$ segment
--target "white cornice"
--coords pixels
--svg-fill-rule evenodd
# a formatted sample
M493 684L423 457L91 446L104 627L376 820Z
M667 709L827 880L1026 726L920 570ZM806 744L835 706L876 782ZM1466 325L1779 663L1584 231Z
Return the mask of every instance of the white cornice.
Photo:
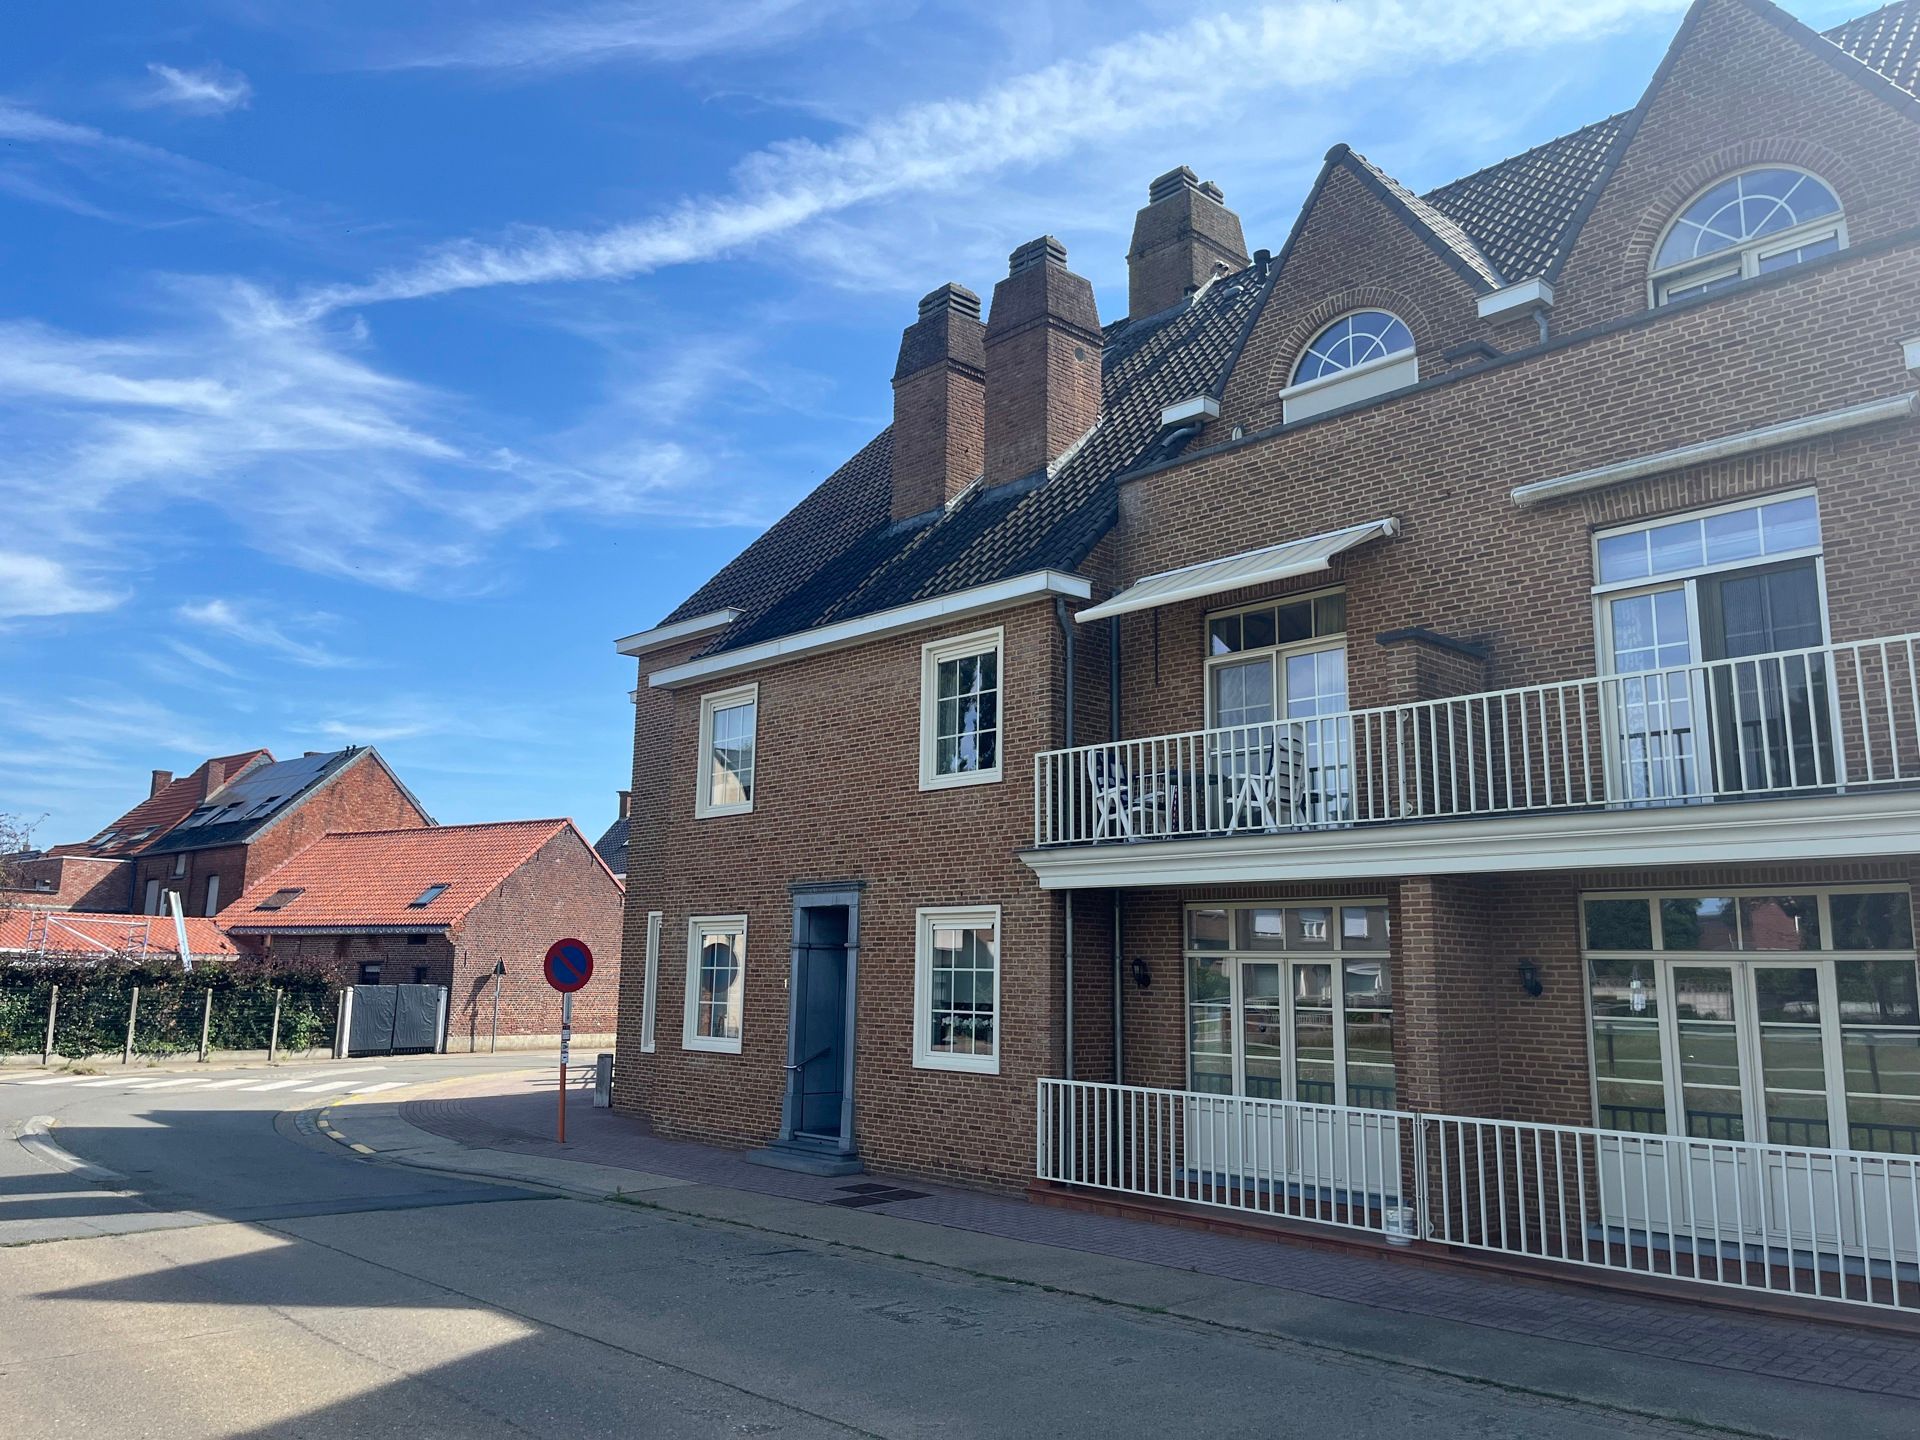
M1480 318L1491 318L1505 313L1552 306L1554 302L1553 286L1543 278L1536 277L1515 283L1481 296L1477 301Z
M1514 504L1524 506L1703 463L1800 442L1830 434L1905 417L1913 413L1916 396L1910 392L1616 462L1567 475L1531 482L1515 488L1509 493Z
M654 673L647 678L650 686L663 688L739 673L765 665L856 644L938 622L965 617L1052 594L1083 601L1091 595L1090 583L1080 577L1050 570L1042 570L799 632L758 644L699 658Z
M1466 874L1859 858L1920 853L1920 790L1838 796L1425 822L1126 844L1024 850L1020 857L1048 890L1382 878L1418 874Z
M663 625L624 637L615 642L618 654L637 656L679 641L714 632L732 624L742 613L739 609L725 608L707 614Z

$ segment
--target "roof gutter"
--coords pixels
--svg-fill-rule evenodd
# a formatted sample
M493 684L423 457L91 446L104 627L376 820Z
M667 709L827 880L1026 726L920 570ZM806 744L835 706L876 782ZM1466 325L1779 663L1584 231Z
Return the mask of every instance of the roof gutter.
M651 687L664 688L736 673L767 665L866 642L937 622L965 617L1050 595L1085 600L1091 597L1090 581L1054 570L1040 570L818 627L757 644L702 657L652 673L647 679Z
M629 656L638 656L682 640L705 635L725 628L738 619L743 612L735 608L723 608L704 615L662 625L618 639L615 644L618 653Z

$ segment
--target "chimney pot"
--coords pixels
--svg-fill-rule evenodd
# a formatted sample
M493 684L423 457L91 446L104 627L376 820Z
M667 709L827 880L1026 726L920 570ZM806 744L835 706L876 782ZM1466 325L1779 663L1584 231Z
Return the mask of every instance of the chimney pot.
M1138 212L1128 255L1130 313L1136 317L1159 313L1206 284L1218 271L1233 272L1249 264L1240 218L1224 206L1224 193L1214 181L1201 182L1190 168L1182 166L1155 179L1149 187L1149 204Z
M154 769L151 772L150 797L157 795L173 781L173 774L170 770Z
M893 379L894 401L891 466L892 484L891 517L896 523L937 510L965 490L980 475L985 443L984 398L985 374L984 332L979 295L964 286L949 282L921 299L915 323L904 329Z
M1008 276L996 285L985 335L986 449L983 482L989 487L1044 473L1099 420L1101 405L1101 330L1092 284L1067 268L1067 249L1053 236L1042 236L1015 249L1010 256Z

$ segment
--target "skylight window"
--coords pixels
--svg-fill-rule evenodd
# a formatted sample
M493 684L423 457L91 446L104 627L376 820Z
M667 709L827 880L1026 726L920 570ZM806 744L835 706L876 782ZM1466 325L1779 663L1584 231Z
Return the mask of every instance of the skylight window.
M429 905L447 891L451 887L446 883L436 883L429 886L417 897L409 903L409 908L423 908Z
M281 888L270 895L256 906L256 910L281 910L304 892L302 887Z

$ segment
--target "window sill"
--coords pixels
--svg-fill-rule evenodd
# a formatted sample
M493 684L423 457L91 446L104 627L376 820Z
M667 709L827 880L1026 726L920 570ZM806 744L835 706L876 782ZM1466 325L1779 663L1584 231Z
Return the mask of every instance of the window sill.
M1290 424L1404 389L1419 382L1417 353L1405 351L1291 387L1279 392L1284 422Z
M1000 783L1004 777L1003 769L997 768L992 770L957 772L940 776L922 771L919 787L922 792L961 788L972 786Z
M712 1039L707 1037L683 1036L682 1048L686 1051L693 1052L739 1055L741 1051L741 1044L739 1040Z
M695 819L709 819L753 813L754 806L751 801L743 804L716 806L704 806L696 805Z
M1000 1072L998 1057L958 1056L945 1056L917 1052L913 1059L913 1068L921 1070L952 1073L997 1076Z

